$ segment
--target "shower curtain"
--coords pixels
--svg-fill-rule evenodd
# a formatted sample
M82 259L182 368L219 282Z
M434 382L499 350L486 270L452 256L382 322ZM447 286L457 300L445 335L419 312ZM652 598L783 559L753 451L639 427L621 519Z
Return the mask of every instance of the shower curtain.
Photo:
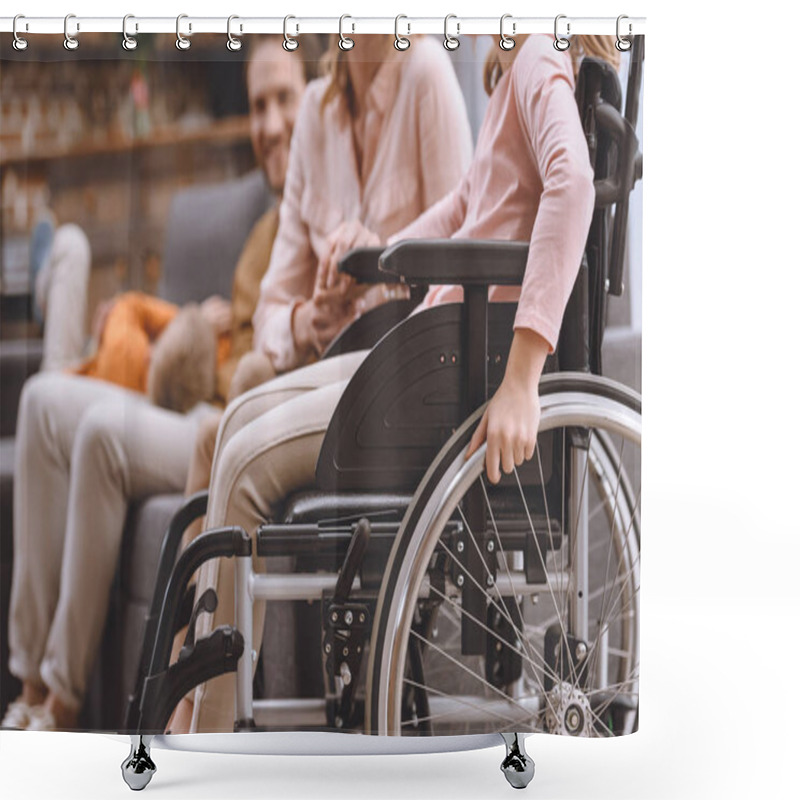
M575 736L618 736L637 730L639 697L641 282L641 47L619 50L614 36L575 36L564 50L550 35L532 34L506 49L492 36L410 36L349 35L249 36L133 34L134 46L120 47L120 34L80 34L72 50L57 36L34 36L25 50L0 40L0 114L2 423L0 713L7 727L127 732L331 731L420 736L539 731Z

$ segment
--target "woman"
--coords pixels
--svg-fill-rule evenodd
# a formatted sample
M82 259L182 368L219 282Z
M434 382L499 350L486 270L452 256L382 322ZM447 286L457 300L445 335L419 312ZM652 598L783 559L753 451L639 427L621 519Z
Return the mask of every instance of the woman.
M529 258L522 289L492 290L491 300L519 299L514 335L505 376L471 442L470 453L487 439L487 475L494 482L533 454L539 418L538 385L546 355L554 349L564 309L580 263L594 205L593 174L574 98L575 57L554 50L551 37L533 36L518 40L515 50L492 57L487 65L487 85L492 93L470 168L458 187L429 211L392 238L444 237L530 240ZM315 465L328 422L351 375L366 355L356 352L294 372L246 394L229 408L219 433L211 481L207 527L234 524L252 532L290 492L313 484ZM197 688L190 731L232 730L234 710L234 675L227 675ZM217 625L233 622L233 563L227 560L207 562L200 572L198 592L215 585L220 603L214 615L204 615L197 635L205 635ZM424 305L461 300L457 287L439 287L429 294ZM586 52L605 54L614 51L588 36L580 44ZM259 646L263 608L254 609L255 648ZM282 342L268 330L261 333L269 346L280 348ZM326 287L329 275L321 273L317 283ZM580 45L573 38L573 54Z
M347 55L335 48L330 77L309 84L292 118L293 132L285 169L278 231L255 319L255 345L279 372L310 362L359 310L384 299L380 286L366 297L345 281L315 288L316 269L355 242L385 240L454 188L469 163L472 147L466 111L452 67L433 43L421 45L413 59L403 59L392 46L393 37L368 37ZM10 710L3 724L37 729L74 727L102 630L129 497L183 488L195 431L208 410L179 417L148 406L143 415L141 398L100 382L74 377L56 387L41 380L25 391L21 426L30 434L20 438L15 487L15 566L10 633L12 673L23 679L23 694ZM62 400L66 390L80 402L69 403L71 417L65 414ZM259 107L250 91L251 115ZM276 60L293 59L280 49Z

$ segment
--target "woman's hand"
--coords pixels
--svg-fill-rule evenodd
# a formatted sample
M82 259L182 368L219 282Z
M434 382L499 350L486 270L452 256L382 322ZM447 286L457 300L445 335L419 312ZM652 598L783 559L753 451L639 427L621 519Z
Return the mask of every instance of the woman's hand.
M472 438L466 454L467 459L486 441L486 471L489 481L494 484L499 482L502 472L509 474L534 454L540 416L538 384L549 348L547 342L531 329L516 329L509 355L509 360L503 381L488 406Z
M294 317L295 338L299 348L304 351L313 350L319 357L343 328L355 318L355 308L350 298L336 290L332 291L316 289L312 298L297 307Z
M380 246L380 240L378 236L367 228L358 220L351 220L343 223L327 237L327 251L320 261L317 277L318 283L322 288L329 290L338 290L345 294L351 287L354 281L351 277L338 271L339 260L350 250L357 247Z
M342 256L353 247L380 245L380 239L356 220L341 224L328 238L326 252L320 261L312 297L295 308L292 324L296 345L301 352L313 351L320 356L342 329L354 319L357 314L356 301L368 287L358 286L350 276L338 272L338 263Z

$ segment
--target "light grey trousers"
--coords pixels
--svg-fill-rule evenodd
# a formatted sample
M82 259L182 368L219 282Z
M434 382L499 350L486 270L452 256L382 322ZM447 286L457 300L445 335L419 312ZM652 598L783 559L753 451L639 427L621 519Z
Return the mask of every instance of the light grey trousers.
M45 371L29 379L23 390L17 427L14 493L14 561L9 625L10 671L20 679L43 683L69 705L80 707L104 625L129 502L150 494L184 489L198 423L212 410L202 405L186 416L154 407L142 396L101 380Z
M88 285L91 262L91 252L88 240L81 228L73 224L65 224L56 229L50 254L37 280L36 297L45 315L42 370L57 369L72 365L82 357L86 343L86 319L88 299Z
M238 524L252 535L261 523L271 518L274 506L293 492L314 485L316 464L326 430L347 383L369 351L360 351L325 360L283 375L240 396L228 406L219 429L212 470L206 528ZM198 687L195 693L191 732L232 731L235 717L235 673L228 673ZM205 636L221 624L235 625L235 559L215 559L205 563L198 574L197 597L209 587L215 587L219 602L214 614L201 614L197 623L197 637ZM253 645L256 651L260 648L264 625L265 604L257 602L253 616ZM254 557L257 569L263 569L263 559Z

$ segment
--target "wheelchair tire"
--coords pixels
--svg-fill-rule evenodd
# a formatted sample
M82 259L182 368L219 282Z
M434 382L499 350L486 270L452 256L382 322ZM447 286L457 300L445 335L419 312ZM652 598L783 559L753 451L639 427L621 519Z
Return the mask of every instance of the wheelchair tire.
M607 736L633 732L638 720L640 491L641 396L609 379L580 373L562 373L544 377L540 385L541 412L540 435L559 436L563 452L561 476L563 508L548 510L540 443L530 465L538 461L540 500L530 496L538 487L523 485L516 469L513 477L521 499L505 507L524 508L524 514L505 519L493 510L493 488L484 477L485 445L466 462L465 451L484 410L480 408L453 434L425 475L407 511L389 557L374 620L367 675L367 721L369 733L388 735L451 735L511 731L543 731L584 736ZM480 548L461 507L468 489L480 486L485 502L485 534ZM485 654L462 656L460 631L467 617L486 634ZM485 594L486 620L470 615L461 606L465 576ZM463 539L470 536L485 573L476 577L460 562L452 530L461 521L458 550L463 553ZM538 558L542 578L533 579L527 566ZM543 502L546 520L529 510ZM556 536L557 523L563 524L563 537ZM503 540L517 551L508 553Z

